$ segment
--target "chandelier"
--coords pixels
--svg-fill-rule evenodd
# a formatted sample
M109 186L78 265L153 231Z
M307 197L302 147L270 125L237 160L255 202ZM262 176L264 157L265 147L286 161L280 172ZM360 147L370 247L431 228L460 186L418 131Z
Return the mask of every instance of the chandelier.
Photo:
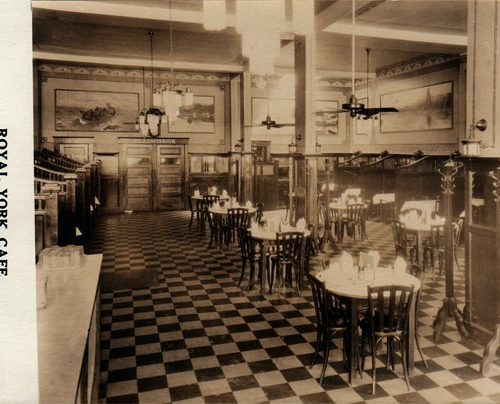
M236 3L236 30L241 34L242 40L242 54L249 58L249 70L253 73L259 75L271 75L274 71L274 61L280 54L281 42L281 34L285 29L285 5L284 0L260 0L257 5L255 0L238 0Z
M193 106L193 93L189 87L185 87L175 82L175 75L173 66L174 62L173 31L171 0L169 0L169 40L170 72L170 80L167 85L156 89L153 95L153 105L163 109L168 119L169 123L175 122L179 114L180 107Z
M156 137L160 135L160 125L165 121L165 113L161 111L157 105L155 105L153 96L154 80L153 51L153 38L154 34L151 30L148 34L150 38L150 49L151 71L151 83L150 102L150 106L148 110L144 108L140 113L137 124L139 131L143 137L149 136ZM143 71L143 89L144 87L144 69Z

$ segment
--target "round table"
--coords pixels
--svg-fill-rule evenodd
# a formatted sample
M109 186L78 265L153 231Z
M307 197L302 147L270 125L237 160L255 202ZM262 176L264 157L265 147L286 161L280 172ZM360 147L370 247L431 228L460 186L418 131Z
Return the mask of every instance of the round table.
M367 285L376 286L386 286L393 285L414 286L414 293L420 289L420 281L415 277L406 273L399 273L390 269L384 268L377 268L375 272L375 278L373 278L373 270L366 270L364 279L360 281L356 272L330 268L315 274L316 278L325 282L326 289L335 295L347 298L350 302L350 343L351 351L349 352L350 364L349 383L352 379L352 375L356 373L358 343L357 339L358 317L359 307L368 300L367 289ZM415 299L414 297L410 309L408 341L407 362L410 369L414 368L415 315Z
M363 209L367 209L368 205L362 201L358 202L354 202L348 203L347 201L343 202L340 200L332 200L329 204L330 213L332 220L335 225L335 231L337 240L342 241L341 226L340 221L342 217L344 217L347 210L349 206L361 204L363 205ZM337 220L334 220L336 216Z
M215 206L213 206L209 208L209 212L216 215L227 216L229 207L225 206L223 207L213 205ZM233 206L234 210L236 208L247 209L248 211L248 215L252 215L256 212L256 208L252 207L240 206Z
M264 227L252 227L250 231L252 239L258 243L262 245L262 251L266 251L275 243L278 232L269 229ZM267 279L267 265L262 265L261 286L261 293L265 292L264 291L264 282L263 280ZM291 232L296 231L303 232L304 237L310 237L310 231L308 230L301 231L294 227L288 227L282 232ZM302 276L302 274L299 275Z
M192 198L193 200L198 201L203 201L203 199L204 195L200 194L201 195L193 195ZM219 198L222 200L229 200L230 198L230 196L228 195L219 195ZM205 194L208 195L210 194Z
M431 226L444 226L445 221L444 218L436 217L436 218L426 222L410 221L400 220L405 225L407 233L415 235L416 239L418 264L423 265L423 243L424 239L430 235L431 230Z

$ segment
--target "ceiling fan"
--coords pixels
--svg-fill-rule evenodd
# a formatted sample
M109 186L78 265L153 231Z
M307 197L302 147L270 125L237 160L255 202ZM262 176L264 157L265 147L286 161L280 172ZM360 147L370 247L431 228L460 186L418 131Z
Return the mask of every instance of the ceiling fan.
M352 94L349 98L349 102L342 104L342 108L339 112L348 112L352 118L359 117L357 118L369 119L381 112L399 112L399 110L393 107L389 107L369 108L368 88L369 68L369 58L370 48L366 48L367 60L367 79L366 83L367 87L367 103L366 108L363 103L358 103L355 93L355 75L354 77L355 65L355 15L356 11L355 4L355 0L352 0L352 38L351 53L352 51L351 60L351 82Z
M267 87L267 114L265 120L261 121L261 123L259 124L245 125L245 127L266 127L267 130L270 130L272 128L293 127L296 125L293 123L277 123L274 119L273 121L270 115L269 96L269 87Z

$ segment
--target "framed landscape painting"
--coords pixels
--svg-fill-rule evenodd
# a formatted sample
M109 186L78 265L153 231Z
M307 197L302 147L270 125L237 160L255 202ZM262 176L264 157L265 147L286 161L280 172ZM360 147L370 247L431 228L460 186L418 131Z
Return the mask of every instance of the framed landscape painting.
M215 114L214 100L213 96L195 96L193 98L193 105L180 107L179 114L176 121L171 123L169 121L169 132L175 133L215 133L215 127L214 112Z
M339 101L321 100L316 100L315 123L315 128L317 135L338 135L338 112L336 112L339 108Z
M392 113L381 113L380 126L381 133L404 132L423 131L449 129L453 129L453 81L441 83L380 95L380 107L396 107L400 112Z
M78 90L55 89L55 131L82 131L115 132L135 132L135 122L139 114L139 94L130 92L118 92Z

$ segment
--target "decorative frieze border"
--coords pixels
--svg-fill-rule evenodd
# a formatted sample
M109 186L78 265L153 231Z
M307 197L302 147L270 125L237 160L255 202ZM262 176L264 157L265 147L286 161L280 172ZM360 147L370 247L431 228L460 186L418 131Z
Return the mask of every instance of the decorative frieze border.
M138 69L103 67L51 64L43 63L38 66L38 71L46 77L55 77L63 75L76 76L89 76L94 78L98 78L112 80L137 80L142 81L144 75L144 80L150 80L152 75L150 69ZM177 81L210 81L214 82L229 81L231 77L226 74L220 74L196 72L175 72L173 76L170 71L154 70L154 80L169 80L174 79Z
M446 63L457 61L457 63L461 61L462 57L459 55L437 55L435 56L427 57L423 59L420 57L415 59L411 59L406 61L388 66L377 70L376 74L377 78L386 78L409 73Z

